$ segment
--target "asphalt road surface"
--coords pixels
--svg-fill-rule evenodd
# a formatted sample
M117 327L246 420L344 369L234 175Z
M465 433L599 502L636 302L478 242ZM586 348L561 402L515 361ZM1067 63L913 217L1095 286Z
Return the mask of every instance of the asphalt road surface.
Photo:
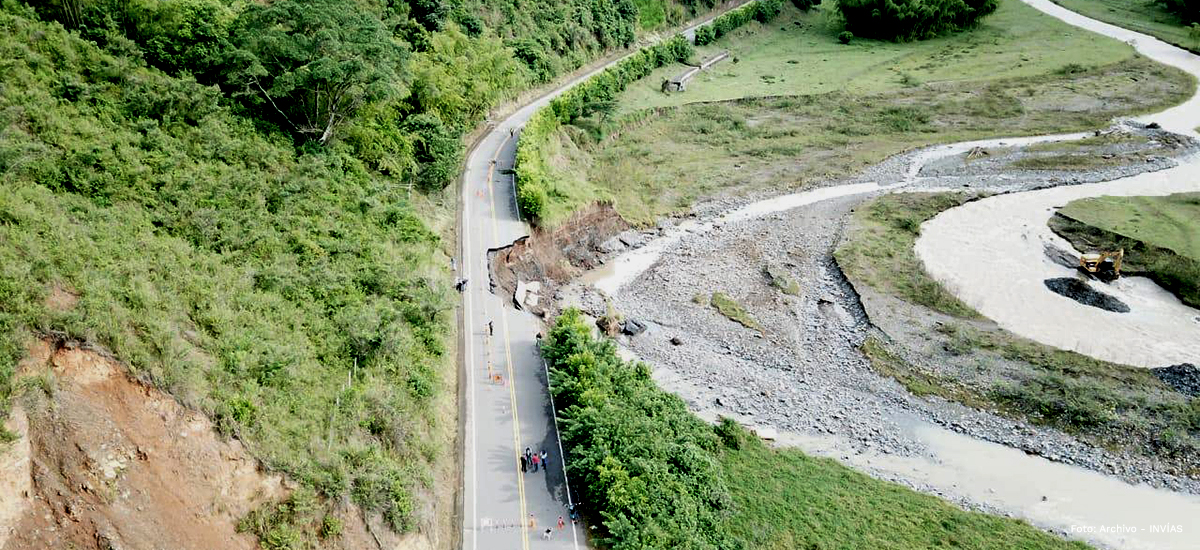
M488 250L504 246L528 234L528 226L518 217L511 171L521 128L536 110L564 91L605 67L582 75L524 107L495 125L468 155L462 189L460 277L467 280L463 293L464 406L463 550L517 550L586 547L583 526L570 524L568 504L575 495L568 495L567 482L543 365L534 342L542 320L512 307L512 297L491 294L487 263ZM522 473L519 460L525 449L548 453L549 467ZM705 19L684 31L688 38ZM561 515L567 524L561 529L556 526Z

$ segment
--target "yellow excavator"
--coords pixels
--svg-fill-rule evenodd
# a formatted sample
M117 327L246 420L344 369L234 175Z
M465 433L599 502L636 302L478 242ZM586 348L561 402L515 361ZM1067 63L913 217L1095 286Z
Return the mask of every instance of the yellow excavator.
M1082 254L1079 261L1079 269L1104 281L1110 281L1119 278L1125 249L1120 249L1116 251L1100 251Z

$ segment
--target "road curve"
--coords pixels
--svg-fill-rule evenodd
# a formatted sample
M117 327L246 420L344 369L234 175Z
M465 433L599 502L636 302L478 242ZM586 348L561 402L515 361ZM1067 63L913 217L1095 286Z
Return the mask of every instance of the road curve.
M463 438L462 545L464 549L510 550L536 548L577 548L586 545L582 527L556 528L559 516L567 517L568 491L543 365L535 347L535 336L541 328L541 319L511 307L511 297L493 295L488 285L488 250L507 245L528 234L528 227L518 216L511 172L521 128L535 112L558 95L620 60L620 58L575 78L526 105L493 126L468 153L461 186L459 276L467 281L463 293L461 340ZM548 452L551 468L522 474L518 460L524 448ZM723 12L748 2L743 0L730 3L680 32L693 39L695 29ZM542 539L546 528L551 529L550 540Z
M1200 190L1200 156L1191 156L1175 168L1106 182L1002 195L966 204L942 213L923 225L915 249L929 274L967 304L1011 332L1054 347L1072 350L1100 359L1144 367L1157 367L1200 360L1200 311L1187 307L1145 278L1124 278L1111 285L1092 283L1099 290L1119 298L1131 307L1130 313L1114 313L1081 304L1047 290L1044 279L1073 276L1075 271L1050 261L1042 251L1046 242L1071 251L1070 245L1049 230L1047 223L1057 208L1075 199L1096 196L1160 195ZM1023 0L1030 5L1069 24L1131 43L1142 55L1200 77L1200 56L1138 33L1086 18L1046 0ZM1181 105L1157 114L1139 117L1142 122L1157 122L1172 132L1198 137L1195 128L1200 125L1200 93Z

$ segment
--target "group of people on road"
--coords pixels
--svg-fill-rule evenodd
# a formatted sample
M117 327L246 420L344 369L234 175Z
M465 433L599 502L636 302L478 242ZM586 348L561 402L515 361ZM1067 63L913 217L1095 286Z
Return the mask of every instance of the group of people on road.
M520 457L520 466L522 473L530 471L535 472L539 471L539 467L542 471L548 470L548 455L546 451L542 450L538 453L534 454L528 446Z
M528 520L528 526L530 530L535 530L537 527L537 523L534 514L530 513ZM561 531L565 528L566 523L563 516L559 515L557 521L557 529ZM548 540L552 537L554 530L550 528L546 528L542 534L542 538ZM571 521L573 525L575 521L575 514L572 506L571 513Z

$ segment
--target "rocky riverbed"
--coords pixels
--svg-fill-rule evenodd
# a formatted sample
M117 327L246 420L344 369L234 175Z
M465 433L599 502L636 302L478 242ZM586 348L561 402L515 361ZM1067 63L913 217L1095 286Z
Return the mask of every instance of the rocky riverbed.
M850 212L873 194L840 197L753 219L724 222L686 232L633 280L608 297L587 282L613 275L602 268L558 290L559 305L577 305L598 318L613 309L648 326L640 336L621 336L622 347L654 367L656 378L704 417L731 416L749 424L803 437L833 438L830 455L850 463L855 455L928 456L929 452L907 427L913 418L975 438L1001 444L1057 462L1075 465L1128 481L1200 495L1199 480L1174 474L1172 468L1144 455L1111 452L1056 430L1033 426L936 398L917 398L891 378L877 374L859 348L867 337L881 331L907 348L923 350L940 315L887 296L860 296L837 268L832 255L844 231ZM1170 156L1195 151L1195 142L1150 138L1129 147L1154 147L1153 160L1074 172L1014 170L1008 167L1023 154L1020 144L1004 149L1005 162L974 164L969 148L937 163L936 170L914 170L913 163L924 151L897 156L842 184L903 182L903 190L972 189L991 192L1008 192L1111 179L1174 165ZM625 232L600 246L609 260L675 231L670 222L653 229ZM970 508L992 509L985 501L880 469L874 474L955 500ZM729 296L748 312L761 331L731 321L708 304L716 291ZM698 219L719 219L714 215L749 201L729 198L711 201L695 209ZM1127 127L1119 130L1157 135L1154 129ZM778 280L782 277L796 283L790 291Z

